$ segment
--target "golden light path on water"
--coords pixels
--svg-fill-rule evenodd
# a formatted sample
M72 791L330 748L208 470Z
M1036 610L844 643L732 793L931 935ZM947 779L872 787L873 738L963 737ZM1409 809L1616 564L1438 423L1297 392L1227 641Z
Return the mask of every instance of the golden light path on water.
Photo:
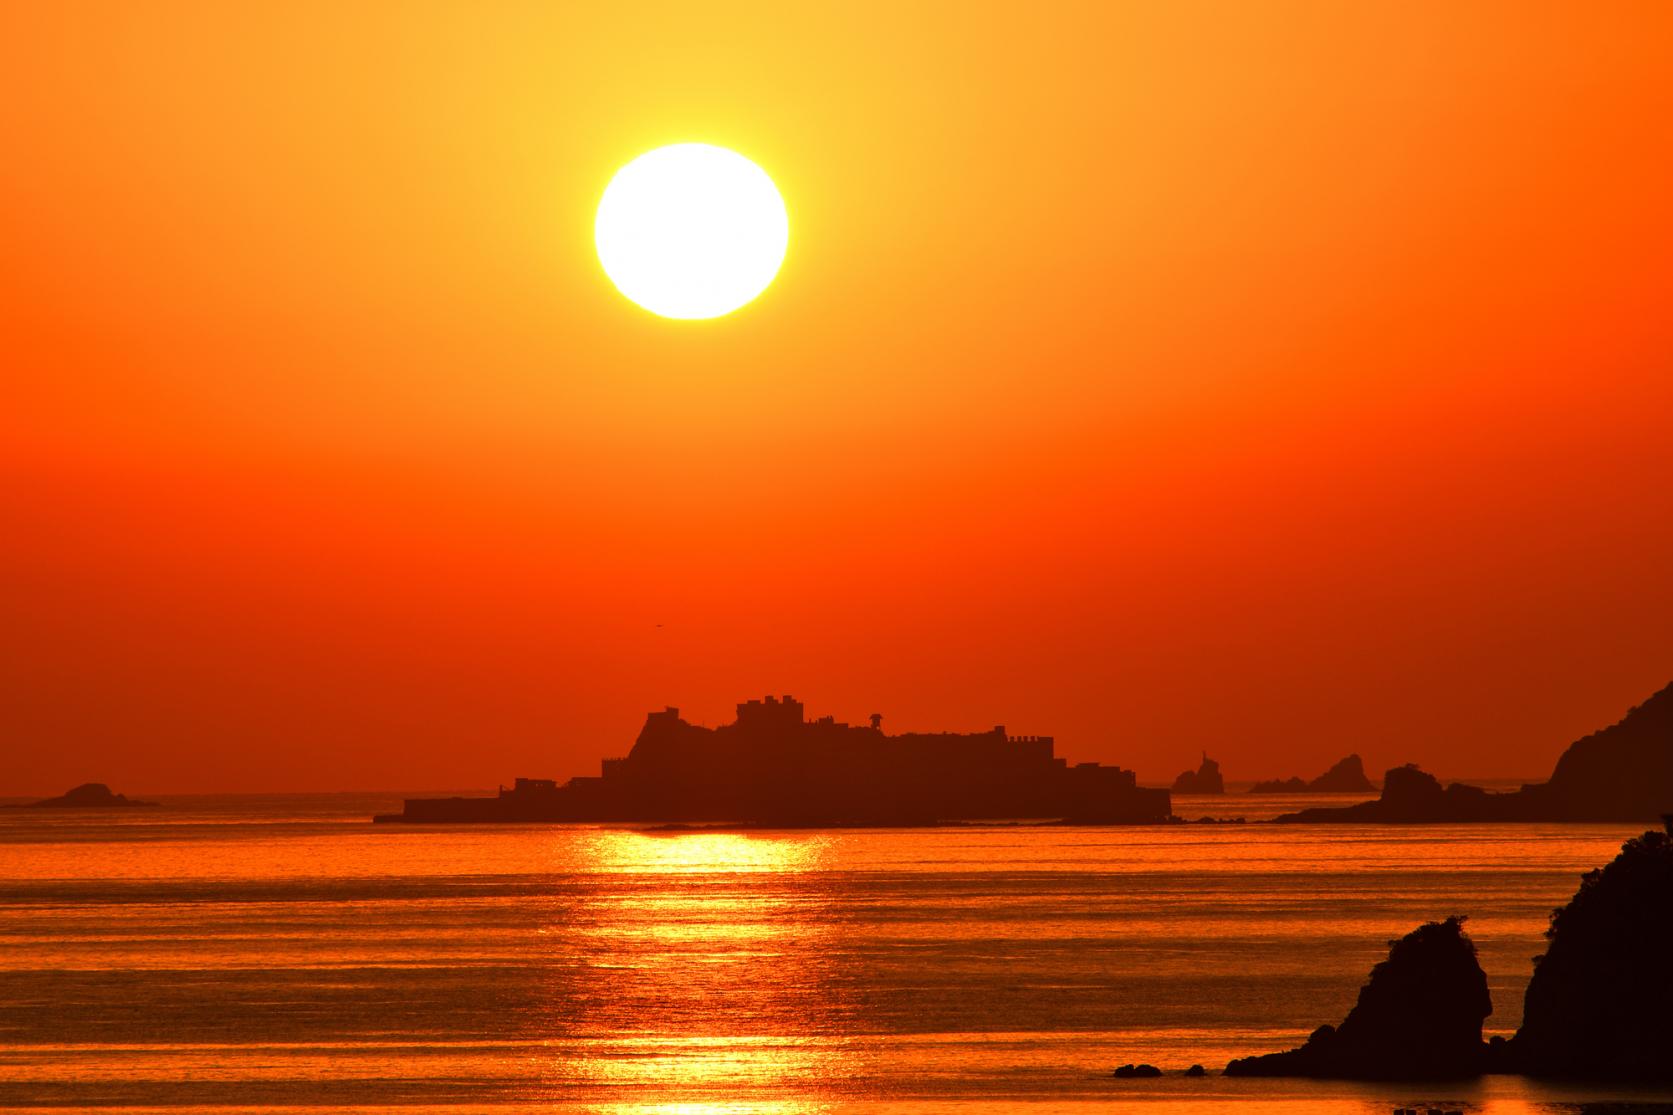
M1530 966L1551 909L1632 833L1628 826L1448 826L1435 829L1200 825L1123 829L987 826L940 829L748 832L606 830L577 826L374 827L365 820L385 799L182 800L146 817L0 817L0 1106L129 1114L167 1110L361 1110L426 1115L466 1110L755 1115L1085 1113L1117 1106L1162 1115L1381 1115L1398 1106L1434 1106L1481 1115L1556 1115L1580 1100L1673 1099L1622 1088L1610 1094L1501 1076L1434 1089L1331 1081L1230 1080L1216 1071L1232 1057L1298 1044L1320 1022L1340 1019L1389 941L1423 920L1465 911L1493 992L1492 1034L1514 1031ZM1160 1080L1112 1081L1109 1069L1128 1060L1164 1066ZM1195 1081L1178 1071L1196 1061L1211 1071Z
M826 1093L847 1074L849 1057L841 1044L807 1032L811 1023L826 1031L830 1023L807 1008L829 973L823 937L833 932L827 899L807 897L787 888L751 886L741 895L732 889L739 876L799 876L829 865L830 844L819 837L789 839L720 832L662 834L620 831L595 833L583 849L597 873L659 878L655 891L637 897L606 899L615 916L600 918L591 932L595 945L621 958L647 986L645 993L662 1007L665 1030L654 1034L627 1034L606 1054L584 1058L579 1070L612 1089L638 1095L675 1088L689 1094L759 1096L792 1091ZM601 1109L619 1115L799 1115L823 1109L807 1099L612 1103ZM737 1018L713 992L716 984L749 988L753 1016L783 1021L783 1033L763 1033L751 1026L743 1043Z

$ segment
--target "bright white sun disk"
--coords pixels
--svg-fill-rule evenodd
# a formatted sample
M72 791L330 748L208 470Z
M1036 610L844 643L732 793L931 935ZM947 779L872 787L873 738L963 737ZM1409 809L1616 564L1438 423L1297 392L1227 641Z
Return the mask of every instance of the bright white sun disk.
M607 186L595 217L595 241L603 269L625 297L660 316L682 319L710 318L726 314L750 302L770 284L781 266L788 244L788 218L782 197L769 176L751 161L728 149L690 142L654 149L622 167Z

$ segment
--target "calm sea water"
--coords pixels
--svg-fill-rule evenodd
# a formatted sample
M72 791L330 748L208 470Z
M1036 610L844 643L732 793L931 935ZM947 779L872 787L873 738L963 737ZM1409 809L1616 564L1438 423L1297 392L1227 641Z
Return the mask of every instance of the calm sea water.
M1558 1111L1581 1099L1673 1100L1673 1094L1543 1087L1510 1078L1428 1087L1182 1078L1171 1071L1297 1044L1318 1023L1339 1020L1389 941L1424 920L1466 912L1492 986L1491 1033L1511 1033L1549 910L1636 830L1617 826L1031 828L1002 826L892 831L657 833L582 827L403 828L366 823L393 795L167 798L165 810L113 814L0 812L0 1106L95 1110L594 1110L615 1112L1086 1111L1119 1103L1160 1115L1229 1110L1377 1112L1436 1101L1483 1111ZM1182 815L1262 815L1325 798L1244 799L1180 799ZM1113 1081L1111 1068L1144 1060L1171 1070L1159 1081Z

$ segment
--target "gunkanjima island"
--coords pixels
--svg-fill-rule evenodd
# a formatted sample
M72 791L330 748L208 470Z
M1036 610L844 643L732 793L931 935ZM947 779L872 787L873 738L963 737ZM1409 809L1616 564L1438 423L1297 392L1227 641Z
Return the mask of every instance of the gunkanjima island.
M825 716L808 721L800 700L770 696L738 704L735 722L712 728L691 724L674 707L650 713L630 752L623 758L605 759L599 776L573 778L562 784L547 779L519 778L495 797L408 799L402 813L376 816L378 822L626 822L729 823L781 826L889 826L1000 818L1061 820L1072 823L1159 823L1171 818L1170 792L1138 786L1133 771L1092 762L1072 764L1055 755L1052 736L1010 735L1002 725L979 733L884 733L878 714L862 727Z
M1094 762L1069 763L1056 755L1053 736L1011 735L1002 725L977 733L945 732L886 734L876 714L862 727L827 716L807 720L800 700L770 696L737 704L735 722L712 728L690 723L673 707L650 713L626 757L603 760L601 774L566 781L521 777L494 797L407 798L402 813L375 816L376 822L435 823L544 822L733 824L766 827L885 827L993 820L1057 821L1070 824L1153 824L1174 821L1170 790L1139 786L1134 771ZM1673 688L1671 684L1629 710L1622 720L1573 742L1559 757L1550 779L1501 794L1458 782L1446 785L1410 763L1385 772L1379 797L1350 805L1310 808L1276 817L1277 823L1651 822L1673 808ZM1373 790L1354 754L1303 789L1367 794ZM1224 793L1218 765L1204 755L1202 769L1181 775L1174 788L1186 793Z

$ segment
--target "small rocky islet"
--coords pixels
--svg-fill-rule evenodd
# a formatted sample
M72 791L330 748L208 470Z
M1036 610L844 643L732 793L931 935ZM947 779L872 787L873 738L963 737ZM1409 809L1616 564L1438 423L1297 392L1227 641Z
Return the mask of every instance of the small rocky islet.
M1349 806L1309 808L1277 817L1277 823L1311 823L1652 822L1673 807L1673 687L1671 683L1629 711L1620 721L1575 741L1562 753L1548 781L1525 785L1513 792L1499 793L1460 782L1445 785L1413 763L1388 770L1379 798Z
M1366 775L1361 757L1352 752L1317 777L1309 780L1298 777L1255 782L1247 792L1257 794L1303 793L1371 793L1377 789ZM1195 795L1220 795L1226 793L1223 775L1219 763L1203 752L1198 769L1181 772L1172 783L1172 792Z
M78 809L101 808L158 808L160 803L130 799L126 795L112 792L106 783L92 782L80 785L59 796L26 803L11 804L4 808L25 809Z
M1247 792L1257 794L1308 793L1371 793L1377 789L1365 773L1363 761L1357 753L1350 753L1316 778L1305 780L1298 776L1287 779L1256 782Z

